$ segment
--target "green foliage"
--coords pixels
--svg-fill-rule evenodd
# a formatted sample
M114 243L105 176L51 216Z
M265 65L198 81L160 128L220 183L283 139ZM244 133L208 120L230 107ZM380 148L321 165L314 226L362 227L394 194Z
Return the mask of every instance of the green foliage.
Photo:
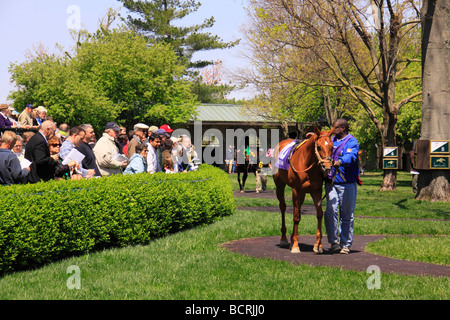
M350 133L357 138L359 145L360 150L366 153L366 158L375 163L377 158L377 146L380 147L382 146L381 137L380 133L375 125L369 117L366 112L363 108L359 108L356 112L351 115L352 119L350 122ZM377 112L381 112L378 109Z
M323 114L324 108L323 103L323 99L321 93L317 90L309 88L303 85L298 85L291 91L286 98L287 108L284 108L284 112L288 114L293 114L295 121L300 122L308 122L317 121Z
M85 81L81 80L81 74L66 57L60 57L55 55L45 54L36 57L30 60L20 64L11 64L10 67L11 78L19 89L11 94L9 98L14 100L15 109L25 108L26 104L31 103L35 105L42 105L46 107L50 116L58 123L68 123L72 125L86 123L90 123L95 127L99 126L103 127L105 123L117 117L119 110L98 87L93 80Z
M154 124L165 122L174 123L186 122L194 112L194 97L190 91L190 84L181 78L185 68L179 64L171 46L164 44L157 44L147 47L147 42L145 38L129 31L118 29L109 32L103 32L89 39L77 51L77 56L74 62L86 80L96 81L112 102L121 107L122 111L119 118L125 121L126 125L130 127L135 124L136 119Z
M293 88L313 88L317 86L322 93L324 112L329 126L339 117L351 118L359 129L365 148L373 148L376 142L380 146L387 143L402 146L406 149L411 149L413 140L418 138L420 130L420 107L421 83L420 44L421 36L418 20L418 11L405 5L409 1L398 1L398 5L392 8L377 4L386 22L382 29L368 28L367 18L364 14L366 2L340 1L321 1L307 2L295 0L283 1L283 5L278 5L276 1L250 1L249 14L252 18L246 33L250 47L254 73L245 80L265 92L265 98L269 101L276 111L271 113L281 115L280 119L292 118L312 121L308 111L305 116L299 116L317 103L300 102L297 95L292 96ZM280 112L276 112L279 106L291 106L293 97L302 107L299 113L296 108L285 108ZM357 109L365 110L366 115L354 108L357 102ZM322 15L324 8L327 13Z
M225 84L216 85L204 83L201 82L201 79L198 78L193 81L192 86L192 92L197 96L197 100L202 103L214 103L218 104L225 103L234 103L236 102L225 97L236 87Z
M84 39L78 42L73 58L68 54L61 56L45 53L37 56L21 64L11 64L10 71L13 80L19 89L11 95L18 110L29 103L46 106L48 113L58 123L65 122L72 126L87 123L92 124L97 132L101 132L108 121L116 121L129 127L135 124L136 120L157 124L165 122L180 123L187 121L194 112L195 97L190 90L190 84L182 78L185 68L179 62L171 46L164 44L155 44L148 47L146 39L129 30L121 28L110 31L101 29L94 35L83 33Z
M167 175L163 173L155 174L119 175L89 180L72 181L68 180L43 182L31 185L15 185L2 188L2 207L0 211L0 273L34 267L63 258L109 247L120 247L148 243L153 239L196 226L209 223L234 212L234 202L231 186L225 173L219 169L203 164L198 171L185 174Z

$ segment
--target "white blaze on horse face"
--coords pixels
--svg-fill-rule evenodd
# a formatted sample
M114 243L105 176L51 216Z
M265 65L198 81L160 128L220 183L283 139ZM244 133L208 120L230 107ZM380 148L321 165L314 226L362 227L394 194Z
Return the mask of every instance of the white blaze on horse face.
M329 142L325 141L325 145L328 145L328 143Z

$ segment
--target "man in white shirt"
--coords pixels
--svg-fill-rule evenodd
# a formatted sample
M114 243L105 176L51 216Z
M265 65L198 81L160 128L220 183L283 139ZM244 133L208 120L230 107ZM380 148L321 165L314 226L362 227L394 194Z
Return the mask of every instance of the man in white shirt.
M147 172L151 173L160 172L161 172L161 169L160 164L158 159L157 150L160 146L161 142L159 135L152 133L149 137L148 147L147 164Z
M71 128L69 137L63 142L59 153L59 157L63 160L67 157L74 148L78 148L81 144L86 134L85 130L79 126ZM82 167L82 163L77 163L80 167L80 171L83 177L92 176L95 174L95 170L88 170Z

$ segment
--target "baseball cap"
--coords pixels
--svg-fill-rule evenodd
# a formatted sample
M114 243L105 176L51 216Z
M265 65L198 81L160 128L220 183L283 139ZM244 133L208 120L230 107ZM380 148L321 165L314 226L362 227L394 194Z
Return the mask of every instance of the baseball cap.
M159 129L154 132L158 135L165 135L167 137L171 136L163 129Z
M161 126L160 129L162 129L166 131L168 133L174 132L173 131L173 129L170 129L172 128L168 125L165 124Z
M32 104L28 104L27 103L26 108L29 108L34 109L34 106Z
M108 122L105 128L106 130L111 129L113 129L115 131L119 131L121 130L117 123L113 122L109 122L109 124Z
M153 132L157 132L155 131L158 130L158 127L153 125L153 127L152 125L149 129L149 131Z

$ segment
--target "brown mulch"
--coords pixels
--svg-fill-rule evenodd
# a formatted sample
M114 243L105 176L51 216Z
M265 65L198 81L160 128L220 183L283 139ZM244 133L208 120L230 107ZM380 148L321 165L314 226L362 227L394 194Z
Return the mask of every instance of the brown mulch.
M326 235L323 239L324 247L324 254L317 254L313 252L313 248L315 240L315 236L299 236L300 254L292 254L288 248L283 248L279 246L280 236L237 240L222 245L227 249L233 252L259 258L266 258L287 261L295 265L304 264L315 266L329 266L358 271L367 271L368 267L373 265L378 266L383 273L395 273L407 275L428 276L440 277L441 276L450 277L450 267L436 264L410 261L397 259L376 255L365 251L365 248L368 243L386 238L386 235L354 235L354 239L350 254L346 255L337 253L333 254L328 251L329 245L326 240ZM242 193L238 191L234 193L235 197L246 196L244 197L276 198L275 194L273 190L269 190L265 193L257 193L253 190ZM237 209L244 210L274 212L279 212L278 206L268 206L266 207L242 207ZM315 214L315 206L305 205L301 209L301 214ZM293 206L287 206L287 213L293 213ZM416 219L419 220L435 220L433 219ZM378 218L376 217L366 217L369 218Z

